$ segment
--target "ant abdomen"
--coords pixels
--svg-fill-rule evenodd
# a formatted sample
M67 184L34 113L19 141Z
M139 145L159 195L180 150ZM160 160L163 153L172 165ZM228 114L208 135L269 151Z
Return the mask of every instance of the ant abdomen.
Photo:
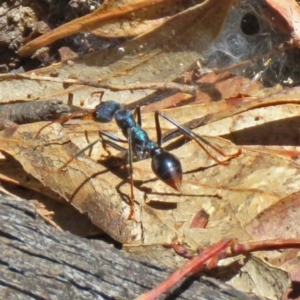
M156 176L162 181L176 190L180 191L182 180L182 168L181 164L179 160L176 156L169 152L164 151L161 147L157 147L152 150L150 154L152 158L152 169Z

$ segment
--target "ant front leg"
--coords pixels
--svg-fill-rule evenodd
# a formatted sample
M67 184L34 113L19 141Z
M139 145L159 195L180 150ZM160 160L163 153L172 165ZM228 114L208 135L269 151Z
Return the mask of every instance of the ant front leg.
M130 187L130 213L128 217L128 221L129 220L135 219L133 218L134 212L134 200L133 179L133 157L132 136L132 132L130 128L127 131L128 140L124 140L117 137L106 132L99 132L99 134L105 149L106 149L107 144L108 145L117 150L125 152L127 150L114 142L128 143L128 161L129 167ZM103 139L103 135L104 136L112 140L112 141L106 140L108 139Z
M105 132L101 132L100 130L99 135L100 139L98 139L93 142L89 144L85 147L79 151L58 169L58 172L62 172L74 159L78 157L82 154L87 150L91 149L94 145L100 141L101 141L104 149L108 152L107 148L105 147L108 145L112 147L117 150L122 151L126 151L126 149L113 142L113 141L106 140L101 136L105 136L115 141L126 143L128 142L126 141L118 138Z
M59 172L59 173L63 171L74 159L78 157L82 154L87 150L94 146L95 144L99 142L99 140L97 140L93 142L88 145L79 151L65 163L56 171Z
M116 143L114 142L124 143L128 143L128 141L126 140L121 139L113 135L103 131L99 131L99 134L100 140L102 144L103 149L110 155L111 154L107 148L107 146L109 146L117 150L123 152L128 150L124 148ZM110 139L111 140L104 139L103 136L104 136Z
M130 220L135 219L133 218L134 212L134 199L133 180L133 157L132 132L131 128L128 128L127 130L128 142L128 162L129 166L130 184L130 194L131 192L130 199L130 214L128 218Z
M98 139L95 141L91 143L78 152L58 169L58 172L62 172L74 159L78 157L82 154L87 150L94 146L97 142L101 141L104 146L103 146L107 152L106 146L109 146L117 150L123 152L128 150L124 148L115 142L128 143L129 146L128 151L129 173L130 177L131 195L130 196L130 213L128 217L129 221L133 219L134 211L134 202L133 179L133 162L132 139L132 134L130 129L128 129L128 140L124 140L117 137L106 132L99 131L99 135L100 139ZM107 137L108 138L112 140L104 139L103 136Z
M203 151L217 163L221 165L228 165L228 161L221 161L214 156L205 148L203 144L211 148L216 152L224 157L233 158L237 157L241 154L241 150L239 149L236 153L232 154L226 154L222 151L213 145L211 143L201 136L195 133L191 130L186 128L175 121L166 115L156 110L155 115L155 119L156 125L159 129L159 132L157 129L157 135L158 143L162 143L162 136L159 121L159 116L163 117L164 119L168 121L172 124L177 127L182 134L196 141L196 142L203 150Z

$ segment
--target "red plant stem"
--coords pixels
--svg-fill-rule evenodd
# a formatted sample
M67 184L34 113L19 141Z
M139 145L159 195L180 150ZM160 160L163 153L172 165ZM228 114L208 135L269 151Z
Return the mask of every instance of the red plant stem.
M188 262L182 267L173 273L169 278L162 282L155 288L148 292L135 299L138 300L150 300L154 299L166 291L174 285L181 279L185 276L196 271L200 271L204 266L205 262L214 257L224 249L231 243L233 242L233 238L228 240L223 240L201 252L200 254Z
M232 251L231 256L234 256L240 254L244 254L249 252L260 251L275 250L291 248L300 248L300 239L274 239L270 240L266 240L253 242L243 243L245 244L240 244L236 242L232 244L231 251Z
M231 239L227 240L221 241L220 242L210 247L203 251L197 256L191 260L181 268L174 272L169 278L162 282L157 287L146 293L137 298L136 300L152 300L159 296L170 288L177 283L182 278L190 273L198 272L202 270L206 264L215 259L217 261L221 259L251 252L260 251L275 250L291 248L300 248L300 239L280 239L266 240L254 242L250 242L242 244L238 243L236 239ZM213 267L217 263L213 262Z

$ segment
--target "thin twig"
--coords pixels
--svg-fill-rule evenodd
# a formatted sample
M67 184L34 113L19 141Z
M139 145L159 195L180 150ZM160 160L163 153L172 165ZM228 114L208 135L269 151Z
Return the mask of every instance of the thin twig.
M33 74L0 74L0 80L5 80L22 79L27 80L48 81L66 84L69 85L81 85L98 88L108 89L113 91L134 90L142 90L146 89L161 90L172 90L193 95L195 95L197 91L196 87L189 85L172 82L164 82L142 83L137 83L125 85L115 85L107 83L86 80L76 79L66 79L56 78L48 76L40 76Z

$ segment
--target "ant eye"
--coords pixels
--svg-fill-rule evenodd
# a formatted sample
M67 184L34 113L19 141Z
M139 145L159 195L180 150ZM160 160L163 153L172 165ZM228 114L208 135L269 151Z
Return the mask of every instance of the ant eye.
M240 27L241 27L242 32L246 35L254 35L258 33L260 29L260 25L258 19L256 15L251 13L248 13L244 15L241 21Z

